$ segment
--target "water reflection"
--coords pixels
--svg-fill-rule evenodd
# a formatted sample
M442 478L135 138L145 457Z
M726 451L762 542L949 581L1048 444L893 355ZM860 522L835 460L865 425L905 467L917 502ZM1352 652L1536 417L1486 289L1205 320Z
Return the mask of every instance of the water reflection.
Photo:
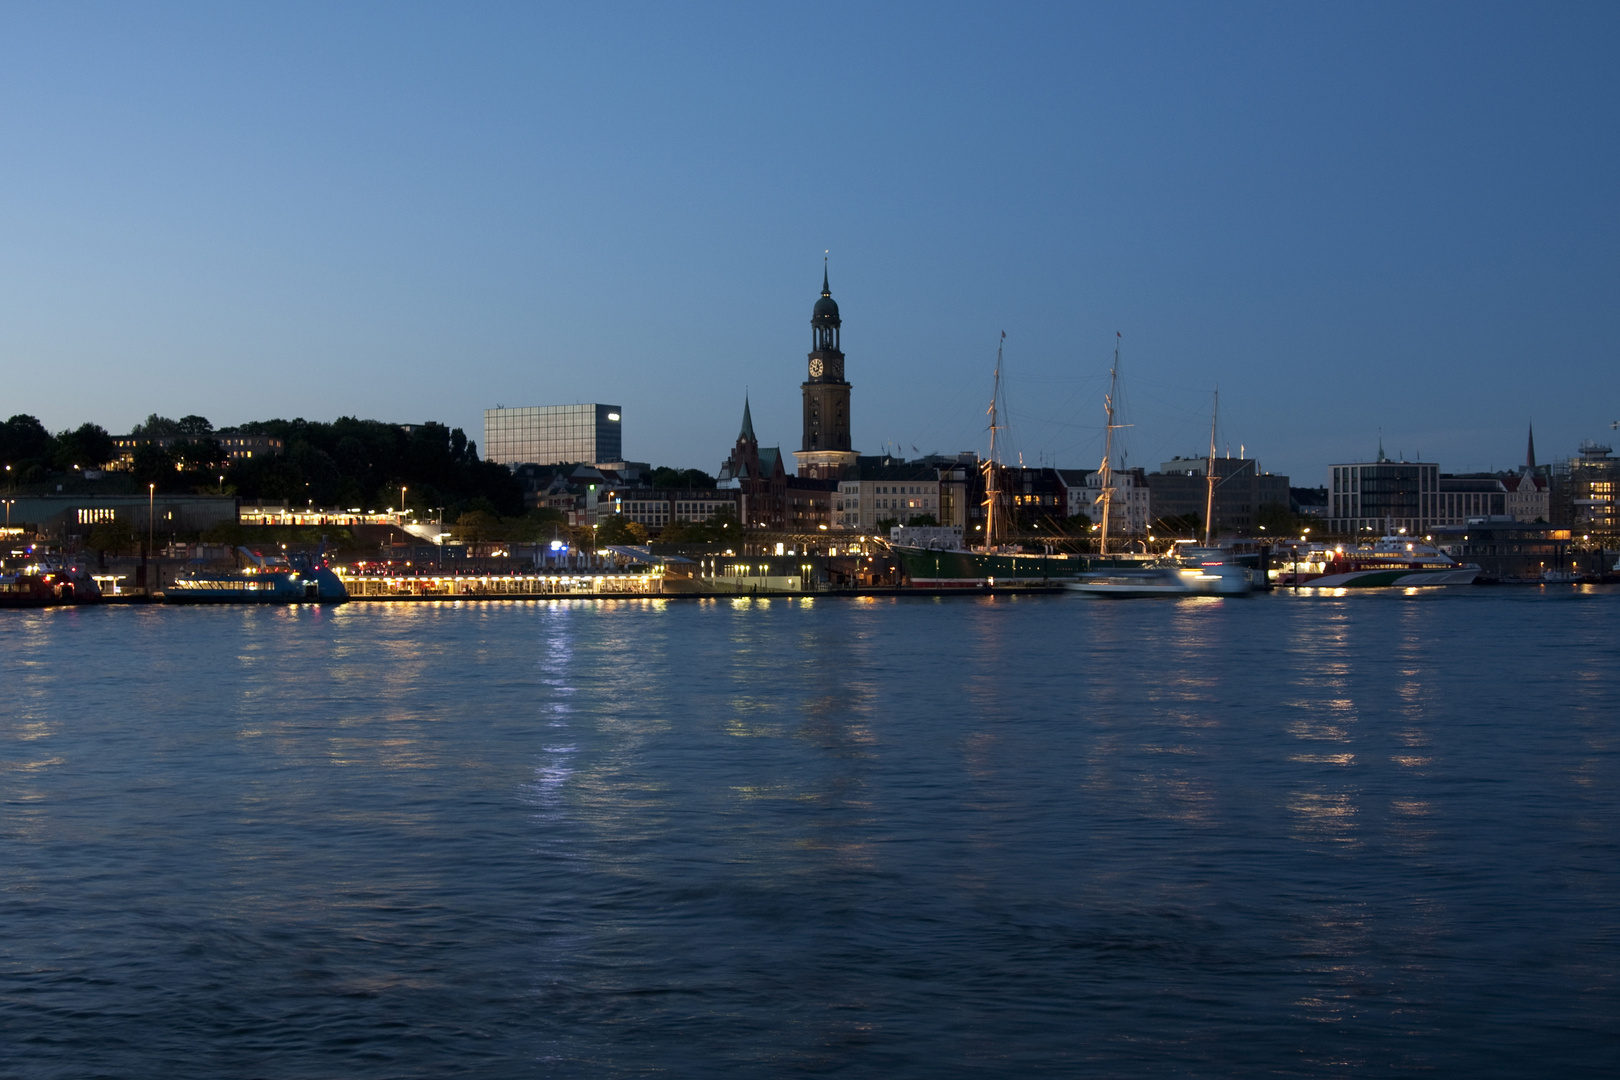
M1604 597L1536 601L1484 590L1455 597L1256 597L1242 604L1089 604L1065 599L482 603L349 607L326 612L92 612L66 637L19 619L1 661L14 708L0 718L0 952L10 1028L45 1032L44 1071L150 1075L155 1054L188 1074L522 1074L541 1059L561 1074L963 1072L1492 1072L1509 1062L1591 1063L1616 1040L1616 943L1602 935L1617 880L1616 650ZM1560 1017L1556 1046L1509 1020L1530 1013Z

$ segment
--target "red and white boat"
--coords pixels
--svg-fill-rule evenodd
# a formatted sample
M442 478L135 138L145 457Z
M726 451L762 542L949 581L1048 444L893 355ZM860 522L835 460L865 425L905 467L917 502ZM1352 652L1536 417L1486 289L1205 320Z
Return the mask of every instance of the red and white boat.
M1386 535L1371 543L1353 546L1314 544L1274 552L1269 577L1275 587L1307 587L1315 589L1448 586L1472 584L1482 569L1476 564L1459 563L1431 545L1400 535Z

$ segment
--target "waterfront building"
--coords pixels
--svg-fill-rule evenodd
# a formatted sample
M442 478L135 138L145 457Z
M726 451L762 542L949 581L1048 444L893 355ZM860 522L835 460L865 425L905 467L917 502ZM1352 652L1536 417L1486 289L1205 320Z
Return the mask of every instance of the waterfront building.
M1212 473L1216 481L1213 508L1213 532L1246 535L1257 533L1261 508L1274 505L1285 510L1290 506L1289 477L1263 471L1256 459L1224 457L1178 457L1162 463L1158 472L1145 475L1151 505L1151 528L1167 532L1186 531L1187 524L1196 521L1202 529L1208 503L1208 478Z
M903 469L916 470L916 475L924 475L922 470L927 470L937 488L935 507L931 512L941 528L952 529L962 536L972 531L975 524L982 526L984 507L983 474L977 452L964 451L954 455L932 454L903 463L891 458L862 457L857 464L863 471L868 464L898 466ZM880 495L873 491L872 523L882 517L875 504ZM859 509L849 506L846 496L846 512ZM915 508L901 506L901 510L916 512ZM891 498L891 493L884 492L883 498ZM930 496L925 491L920 497L926 499ZM858 522L846 528L860 527Z
M851 447L850 424L851 385L845 377L845 357L841 349L841 319L838 305L831 297L825 266L823 289L813 308L812 321L812 349L808 356L808 377L801 385L803 412L801 449L794 453L798 477L837 480L848 467L855 465L859 455Z
M752 423L750 406L745 396L745 408L738 436L730 453L721 466L717 487L739 491L740 518L745 528L783 533L817 531L831 528L833 498L838 482L810 477L788 477L780 447L761 448Z
M151 494L143 492L120 495L57 494L9 497L5 501L5 519L11 527L27 527L34 532L68 541L86 539L95 525L117 521L127 523L143 542L149 534L166 540L170 534L199 532L221 523L235 523L238 518L238 502L234 497L201 495Z
M1142 536L1149 532L1154 516L1151 491L1143 468L1118 468L1110 470L1115 485L1110 511L1110 533L1115 536ZM1100 524L1102 516L1102 474L1100 470L1056 470L1064 488L1066 517L1084 513L1094 524Z
M484 410L484 450L486 459L511 466L527 463L543 465L565 463L618 463L624 460L622 441L622 409L616 405L595 403L551 406L499 407Z
M1324 522L1329 515L1329 496L1327 487L1302 488L1298 487L1289 487L1290 509L1299 516Z
M212 438L233 461L279 456L285 452L285 443L281 438L263 434L243 434L232 431L222 431Z
M673 523L704 523L719 514L740 518L741 491L737 489L682 489L633 487L611 493L612 512L655 531Z
M1328 523L1329 532L1341 534L1383 533L1389 528L1420 536L1437 527L1460 526L1475 518L1511 516L1508 509L1509 489L1504 478L1493 474L1440 474L1435 463L1384 462L1329 467L1334 488L1330 494L1332 513Z
M1430 534L1435 547L1460 562L1479 564L1483 578L1498 580L1538 580L1547 571L1601 574L1605 568L1601 555L1571 555L1571 530L1544 523L1526 523L1502 515L1435 527Z
M1526 470L1517 475L1504 478L1503 483L1506 493L1505 505L1507 515L1521 522L1550 522L1550 480L1545 474Z
M1439 474L1434 514L1412 530L1413 534L1444 526L1459 526L1478 518L1500 518L1508 515L1507 506L1508 491L1503 478L1494 474Z
M1058 521L1067 516L1068 497L1063 479L1056 468L1013 466L1002 466L999 473L999 487L1012 513L1012 523L1020 530L1050 531Z
M1330 465L1328 532L1337 534L1384 533L1387 528L1417 536L1434 525L1439 513L1439 466L1435 463L1392 461L1386 457L1381 442L1375 462Z
M1620 487L1620 459L1613 458L1611 446L1585 439L1580 445L1578 456L1559 463L1554 472L1551 506L1554 521L1567 525L1581 535L1598 534L1609 538L1620 532L1620 518L1615 499Z
M596 524L600 517L613 514L612 500L620 489L639 486L640 468L625 473L591 464L564 464L549 466L527 463L513 467L513 473L525 488L525 503L530 507L556 510L564 514L570 526L590 526Z
M190 435L155 436L135 435L114 436L112 440L115 450L114 460L104 464L108 470L125 471L133 469L136 449L148 445L170 450L177 446L199 443L217 445L233 461L279 456L285 452L284 440L275 436L259 434L245 434L230 430L215 433Z
M879 521L891 521L903 525L925 517L939 521L941 512L940 469L932 466L901 462L883 458L860 458L855 466L847 470L838 482L832 505L832 527L842 530L871 533L877 530Z
M1537 465L1534 445L1533 428L1528 431L1526 462L1517 474L1511 474L1503 478L1506 495L1506 513L1521 522L1549 522L1551 518L1551 483L1547 470Z
M1328 531L1341 534L1383 533L1389 527L1419 536L1438 528L1462 528L1472 520L1496 518L1530 523L1551 520L1551 483L1546 471L1536 464L1532 430L1528 439L1525 465L1516 473L1441 474L1434 463L1390 461L1380 445L1377 461L1330 466Z
M967 536L976 520L982 524L982 493L983 475L976 452L967 451L956 455L955 460L941 459L932 461L936 468L939 484L939 510L936 516L942 528L952 528Z

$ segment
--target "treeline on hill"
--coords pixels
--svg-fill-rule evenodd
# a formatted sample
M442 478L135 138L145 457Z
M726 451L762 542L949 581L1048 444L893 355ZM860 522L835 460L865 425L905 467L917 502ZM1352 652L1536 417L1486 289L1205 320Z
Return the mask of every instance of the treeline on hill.
M153 483L160 493L233 493L246 500L374 510L401 504L402 488L406 506L424 514L443 510L450 521L470 508L501 515L522 515L524 508L522 484L504 466L479 459L476 444L461 430L430 422L407 429L393 423L344 417L330 424L300 419L258 421L230 429L228 434L269 435L283 440L284 454L232 460L217 440L220 434L206 418L193 415L178 420L152 415L131 434L169 441L167 446L149 442L135 448L132 470L110 480L127 479L140 490ZM54 474L100 468L117 457L111 435L95 424L53 435L33 416L17 415L0 424L0 463L11 466L10 483L21 485L41 483Z
M41 483L50 473L99 468L114 458L115 450L111 435L98 425L87 423L76 429L53 435L32 415L18 414L0 424L0 465L9 466L9 482L17 484Z
M435 423L416 425L409 431L396 424L345 417L329 424L298 419L261 421L238 426L236 433L278 437L285 442L283 455L236 461L225 475L244 499L286 500L330 507L376 509L403 504L423 514L442 510L450 521L471 508L504 515L521 515L524 509L523 486L505 466L480 459L476 445L463 431Z

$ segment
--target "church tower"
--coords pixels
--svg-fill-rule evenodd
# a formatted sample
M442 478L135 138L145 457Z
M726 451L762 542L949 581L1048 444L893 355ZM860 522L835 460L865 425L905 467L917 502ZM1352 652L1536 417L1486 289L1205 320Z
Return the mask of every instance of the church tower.
M795 452L798 476L822 479L838 479L846 467L854 465L858 456L851 448L850 425L850 385L844 377L844 355L840 347L841 322L838 304L832 299L825 264L823 290L813 309L812 320L813 346L808 358L808 378L801 386L803 401L803 432L800 451Z

